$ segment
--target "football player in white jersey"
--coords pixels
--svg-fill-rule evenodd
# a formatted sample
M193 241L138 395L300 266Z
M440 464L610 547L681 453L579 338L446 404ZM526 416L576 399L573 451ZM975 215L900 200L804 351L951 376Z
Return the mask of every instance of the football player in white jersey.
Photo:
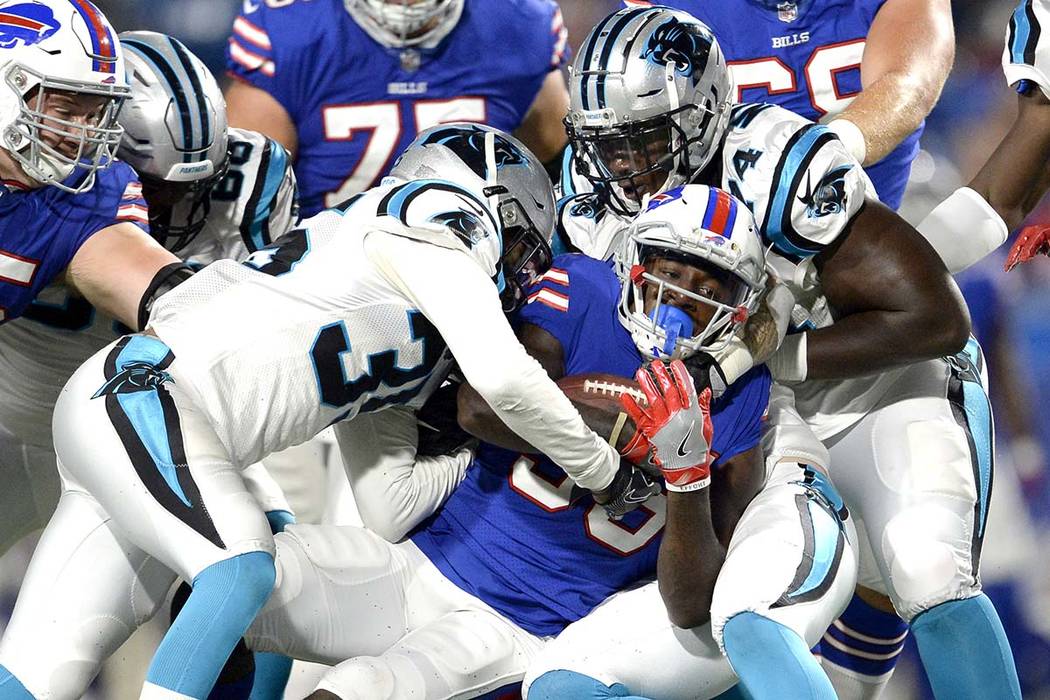
M800 411L832 451L832 478L864 525L873 550L862 558L862 583L889 595L901 617L911 622L936 689L948 696L1015 697L1019 691L1008 644L993 608L981 593L977 568L990 480L990 426L976 346L966 344L968 317L960 296L938 255L914 230L875 199L858 165L833 133L775 106L733 103L724 61L708 28L688 15L658 8L635 8L609 16L584 40L570 80L571 109L567 122L574 153L567 159L561 184L567 196L559 209L564 241L590 255L606 257L623 231L625 219L648 197L687 181L721 185L747 203L754 213L781 279L799 300L791 319L801 332L790 335L769 362L779 380L794 382ZM744 351L718 358L730 380L752 361ZM970 630L966 649L959 649L954 624ZM868 432L877 429L863 446L845 438ZM880 455L879 468L870 462L873 444ZM935 469L938 478L914 479Z
M220 259L162 297L153 308L147 333L122 338L89 359L66 384L55 409L55 447L65 490L31 564L37 584L25 587L0 652L0 663L37 697L79 697L97 668L155 605L156 581L139 578L143 561L155 556L194 588L157 652L142 697L206 697L225 659L269 595L274 580L273 539L262 511L246 491L239 471L273 452L307 440L329 424L396 405L418 406L441 382L454 357L465 377L510 427L552 456L581 487L600 493L616 481L620 461L614 449L587 428L571 404L517 342L503 314L519 301L521 280L550 262L546 238L553 224L554 193L541 164L511 137L479 125L449 125L424 132L403 156L401 172L415 179L395 179L310 220L240 263ZM92 635L74 632L95 625Z

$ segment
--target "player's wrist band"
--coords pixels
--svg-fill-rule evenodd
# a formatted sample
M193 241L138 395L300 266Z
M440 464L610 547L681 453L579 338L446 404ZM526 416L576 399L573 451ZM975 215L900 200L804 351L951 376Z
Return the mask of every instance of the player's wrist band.
M710 475L703 478L680 486L672 484L670 480L665 479L665 488L669 491L679 493L685 493L698 491L710 485L711 481Z
M167 264L157 272L147 287L140 300L137 313L138 331L144 330L148 322L153 305L156 299L180 284L194 274L195 270L183 261Z
M807 352L807 339L808 333L804 332L787 336L779 348L767 361L767 365L773 377L779 381L790 382L800 382L806 379L808 373Z
M866 143L864 135L860 128L856 124L849 120L844 118L839 118L833 120L827 124L827 128L838 136L847 149L856 159L859 163L863 164L866 154Z

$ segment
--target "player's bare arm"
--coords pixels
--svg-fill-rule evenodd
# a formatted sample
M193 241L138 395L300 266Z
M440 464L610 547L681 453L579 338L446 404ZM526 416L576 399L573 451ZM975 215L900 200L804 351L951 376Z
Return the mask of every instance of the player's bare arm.
M869 201L855 219L847 236L814 259L819 269L824 294L839 316L833 325L806 333L807 379L833 379L866 374L958 352L965 345L970 329L969 316L960 292L934 249L902 219L879 202Z
M131 223L117 223L94 234L81 246L66 270L66 282L96 307L131 328L139 328L140 305L158 274L167 266L180 264L181 260Z
M225 92L229 125L259 132L274 139L286 149L293 160L297 156L298 142L298 133L295 125L285 108L269 93L240 80L233 79Z
M982 196L1002 218L1009 229L1013 230L1034 207L1050 185L1050 170L1046 166L1050 156L1050 101L1040 89L1034 88L1018 95L1016 116L1009 130L988 160L968 186Z
M539 92L521 124L514 134L520 139L534 152L541 162L546 163L560 155L567 143L567 137L562 121L569 108L569 99L567 87L561 71L555 70L548 73Z
M726 461L709 488L689 493L668 492L665 530L658 558L658 579L659 589L673 623L682 628L694 628L709 621L714 585L725 558L730 537L745 508L762 486L765 472L761 448L757 446Z
M863 165L873 164L889 154L901 141L915 130L936 104L954 59L955 40L949 0L889 0L878 10L867 37L861 67L862 91L836 119L848 120L859 128L864 140Z

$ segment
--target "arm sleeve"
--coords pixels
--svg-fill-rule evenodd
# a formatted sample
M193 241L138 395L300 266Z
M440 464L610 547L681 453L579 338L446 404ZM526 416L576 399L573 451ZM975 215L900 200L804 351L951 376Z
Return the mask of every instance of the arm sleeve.
M389 541L396 542L404 538L408 532L438 509L461 481L474 455L468 450L463 448L449 455L430 457L417 457L417 424L414 410L399 406L372 413L359 414L351 420L337 424L334 429L354 496L364 525Z
M506 319L492 283L476 263L463 253L383 233L372 233L365 242L365 251L391 282L437 327L467 380L507 426L559 465L578 485L594 492L611 484L619 463L617 452L588 428L579 413L538 363L522 348Z
M1035 83L1050 99L1050 37L1044 36L1041 30L1044 25L1050 28L1050 0L1021 0L1010 17L1007 29L1005 46L1002 60L1004 73L1009 85L1014 85L1023 80Z

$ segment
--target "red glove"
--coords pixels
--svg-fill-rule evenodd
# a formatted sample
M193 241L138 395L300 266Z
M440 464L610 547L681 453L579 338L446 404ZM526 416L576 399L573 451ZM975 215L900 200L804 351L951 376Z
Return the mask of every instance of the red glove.
M1023 228L1012 246L1004 267L1004 271L1008 272L1019 263L1026 262L1040 253L1050 255L1050 226L1037 224Z
M661 360L655 360L638 370L635 378L647 398L648 406L643 408L628 394L620 396L623 406L649 444L651 461L661 469L667 489L673 491L694 491L708 486L710 482L710 445L713 433L710 411L711 390L707 387L698 399L691 377L680 359L670 363L670 370Z

